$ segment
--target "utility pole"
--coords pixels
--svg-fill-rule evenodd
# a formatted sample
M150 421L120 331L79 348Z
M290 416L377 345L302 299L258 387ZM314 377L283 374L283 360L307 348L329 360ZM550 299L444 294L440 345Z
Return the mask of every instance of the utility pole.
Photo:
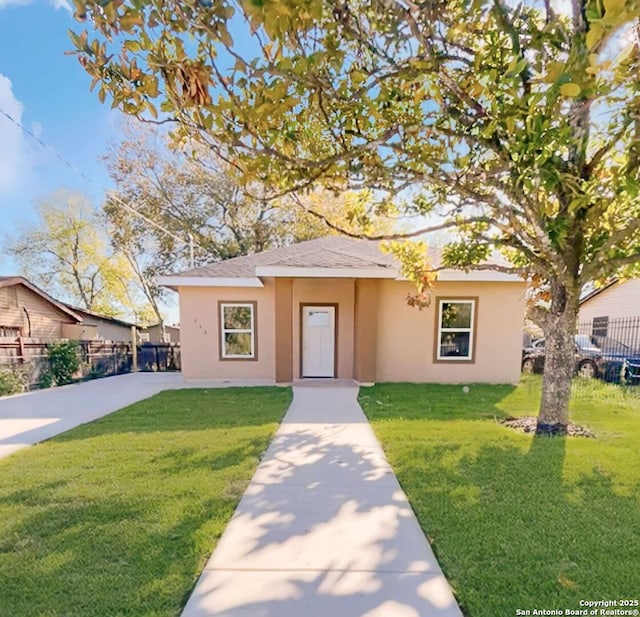
M189 245L190 261L190 266L193 270L194 266L194 241L193 234L189 233L188 236Z

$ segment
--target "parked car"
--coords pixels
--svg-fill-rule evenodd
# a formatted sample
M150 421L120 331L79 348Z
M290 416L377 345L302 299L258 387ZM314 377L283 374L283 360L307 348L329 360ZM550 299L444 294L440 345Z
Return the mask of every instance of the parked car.
M584 377L591 378L598 376L598 368L597 359L601 354L601 349L595 345L590 336L586 335L575 335L575 341L576 363L576 372ZM545 357L545 339L543 338L533 342L531 346L523 349L522 362L522 371L530 373L542 373L544 369Z
M640 350L634 349L628 345L612 338L593 336L594 342L599 346L602 351L602 355L598 364L599 376L606 381L615 383L619 383L623 378L626 383L634 385L640 384Z
M600 378L610 382L619 383L623 377L627 383L636 384L640 383L640 351L635 350L621 342L608 338L582 334L577 334L575 338L575 368L578 375L587 378ZM545 355L545 339L538 339L530 346L523 349L522 360L522 372L542 373L544 369Z

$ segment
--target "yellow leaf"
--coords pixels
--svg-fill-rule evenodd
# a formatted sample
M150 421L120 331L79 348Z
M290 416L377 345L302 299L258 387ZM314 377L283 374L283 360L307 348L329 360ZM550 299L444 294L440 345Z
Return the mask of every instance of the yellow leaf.
M574 589L576 588L576 584L572 581L566 577L562 575L561 574L558 578L558 582L564 587L570 589Z
M577 84L569 82L571 83L566 83L561 86L560 90L563 95L569 97L577 97L581 91L581 87Z
M292 14L290 9L287 5L282 2L277 2L272 5L272 6L276 12L280 14L280 15L289 16Z
M564 69L564 63L560 62L550 62L548 66L547 73L545 80L548 83L553 83L559 78L562 73Z
M630 43L625 46L617 57L615 63L620 64L627 60L635 50L635 43Z
M591 23L589 30L586 35L586 44L589 49L593 49L599 42L604 32L603 28L598 24Z
M617 13L624 9L625 5L625 0L603 0L603 4L605 9L605 13Z

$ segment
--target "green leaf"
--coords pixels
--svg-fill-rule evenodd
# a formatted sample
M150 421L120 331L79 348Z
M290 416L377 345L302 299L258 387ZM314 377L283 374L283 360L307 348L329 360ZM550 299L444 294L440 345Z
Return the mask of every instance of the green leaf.
M140 52L142 50L142 46L140 42L136 40L128 40L124 41L123 46L130 51L134 53Z

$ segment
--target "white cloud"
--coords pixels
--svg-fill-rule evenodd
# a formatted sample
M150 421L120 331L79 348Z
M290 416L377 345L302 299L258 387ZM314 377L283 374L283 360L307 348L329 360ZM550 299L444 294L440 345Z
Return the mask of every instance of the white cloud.
M73 13L72 3L68 0L48 0L49 5L56 10L63 9L69 13ZM0 10L12 6L22 6L26 5L31 4L32 0L0 0Z
M25 135L19 127L8 119L4 114L0 113L0 135L2 135L2 148L0 148L0 191L7 191L18 186L29 168L28 155L28 146ZM7 114L17 122L21 123L24 108L20 101L14 96L12 82L5 76L0 73L0 109Z
M11 6L16 6L29 4L30 0L0 0L0 9L2 9Z
M73 11L71 3L67 0L49 0L49 4L56 10L63 9L70 13Z

